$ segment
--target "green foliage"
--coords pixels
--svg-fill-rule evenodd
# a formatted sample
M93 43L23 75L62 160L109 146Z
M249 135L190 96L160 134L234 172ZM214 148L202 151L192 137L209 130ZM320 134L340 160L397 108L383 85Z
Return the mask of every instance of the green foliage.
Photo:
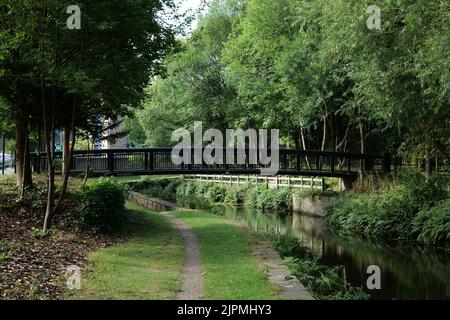
M191 38L182 42L180 50L166 59L167 71L155 80L144 103L144 109L137 118L145 133L148 145L168 145L171 131L180 127L190 128L194 120L203 121L204 126L218 128L280 128L282 143L288 147L315 149L377 153L388 151L399 154L412 161L422 163L427 150L440 159L449 158L450 124L448 55L450 27L447 2L443 0L435 1L380 0L377 4L382 10L382 30L368 30L366 23L370 15L364 12L372 3L368 0L351 3L347 0L326 1L271 0L225 1L211 1L209 11L205 13ZM366 148L360 149L363 141Z
M450 240L450 199L448 199L429 209L425 209L419 212L415 218L413 224L413 233L418 235L417 240L427 245L440 245L449 248Z
M228 189L225 198L225 203L237 206L242 205L245 203L246 197L248 192L251 187L250 185L241 185L233 187L232 187Z
M287 188L274 189L270 189L262 185L256 185L258 186L253 186L248 189L246 194L245 205L259 209L265 211L272 211L289 212L292 208L292 193L291 189Z
M293 192L301 198L304 197L329 197L335 197L339 195L339 193L331 190L326 190L324 191L315 189L312 189L308 190L303 190L295 191Z
M121 231L127 220L125 205L125 199L126 191L123 186L113 179L102 179L91 182L87 188L82 190L77 196L80 200L79 217L77 224L82 228L90 231L94 233L111 234Z
M45 238L56 234L56 230L52 229L45 230L45 231L40 228L35 228L33 227L31 231L32 236L35 238Z
M182 182L180 179L166 179L144 179L143 181L133 182L129 182L128 184L132 190L138 191L150 197L163 199L169 201L176 201L176 191L178 187Z
M308 251L306 247L298 238L290 234L286 234L278 237L274 237L272 240L274 247L277 251L282 257L305 257L308 255Z
M202 209L209 208L211 203L225 203L235 205L244 205L266 211L272 211L289 212L292 208L292 192L289 188L273 189L269 189L263 185L249 185L232 186L228 187L220 184L195 182L183 182L179 180L161 179L163 180L152 180L139 182L131 184L133 189L143 193L151 197L156 197L171 201L175 201L180 204L188 207Z
M345 278L343 267L330 267L319 264L318 259L303 259L287 258L285 261L295 276L311 290L316 298L327 300L366 300L370 297L360 288L349 286Z
M0 252L0 261L5 261L9 259L9 256L7 254Z
M222 185L218 184L212 184L212 185L208 187L205 194L205 198L214 203L216 202L223 203L225 200L226 195L227 191L227 188Z
M370 297L360 288L353 287L347 283L344 268L343 266L339 266L331 267L320 264L320 260L312 255L299 239L292 235L287 234L279 237L274 237L272 241L275 248L285 260L292 273L312 292L315 298L330 300L365 300Z
M419 173L409 172L404 172L399 174L395 182L388 182L373 191L365 193L348 192L338 197L337 201L327 209L327 220L329 224L336 227L345 232L354 233L368 237L374 237L389 240L417 240L417 234L422 232L417 228L424 223L422 213L420 221L414 222L420 210L426 211L448 197L445 185L440 177L431 177L427 179ZM428 229L430 223L438 222L438 219L427 222ZM427 243L439 244L430 239Z

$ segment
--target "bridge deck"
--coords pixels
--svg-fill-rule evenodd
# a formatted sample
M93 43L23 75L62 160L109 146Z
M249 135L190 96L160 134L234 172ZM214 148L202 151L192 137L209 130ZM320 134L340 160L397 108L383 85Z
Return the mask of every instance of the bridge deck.
M71 172L84 172L88 164L91 173L95 175L144 175L177 174L258 174L263 166L247 164L239 165L208 165L204 163L200 165L174 165L171 154L173 148L148 148L144 149L90 150L74 151L71 166ZM354 177L362 172L367 173L375 172L388 173L391 169L391 158L389 154L383 156L362 154L281 149L280 153L278 174L297 176L338 177ZM32 154L34 171L39 173L47 170L47 155L43 154ZM62 166L62 153L54 153L56 167L60 170ZM236 155L239 150L233 149ZM247 156L249 150L245 150Z

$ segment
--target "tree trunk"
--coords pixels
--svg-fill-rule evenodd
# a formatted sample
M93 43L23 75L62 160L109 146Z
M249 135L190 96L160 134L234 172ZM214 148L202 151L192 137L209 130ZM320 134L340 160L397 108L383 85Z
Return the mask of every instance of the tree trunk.
M16 114L16 166L17 170L16 179L16 183L19 190L25 189L32 186L32 174L31 169L29 148L27 148L28 140L28 122L25 113L22 108L18 107Z
M86 164L85 171L85 176L84 178L82 187L85 188L88 180L90 169L90 161L91 157L90 146L90 142L89 137L87 140L88 144L87 149L88 147L87 154ZM93 141L92 148L94 145L94 139Z
M64 176L66 169L67 165L68 167L70 156L70 126L65 126L63 130L63 156L62 173L60 173Z
M335 130L334 123L334 117L333 113L331 113L329 118L329 122L330 132L332 144L332 149L335 153L337 150L337 134Z
M51 226L51 222L53 215L54 193L55 186L54 182L55 178L55 173L54 166L49 164L48 177L48 184L47 203L46 212L44 221L43 230L45 233Z
M362 122L361 120L359 124L360 142L360 151L363 155L365 152L365 142L364 131L364 127Z
M303 127L301 127L300 130L301 139L303 150L305 150L306 152L307 148L306 141ZM305 156L305 159L308 169L311 169L311 166L309 160L307 156Z
M57 201L55 205L54 212L58 211L64 199L67 190L70 173L70 171L72 160L73 151L75 146L76 139L75 128L75 114L77 103L76 97L74 97L73 105L72 108L71 123L70 127L65 127L64 138L64 142L65 152L64 159L63 180L63 184ZM72 131L72 138L70 142L70 134Z
M321 151L325 151L327 139L328 131L328 127L327 120L328 116L326 113L323 117L323 132L322 136Z

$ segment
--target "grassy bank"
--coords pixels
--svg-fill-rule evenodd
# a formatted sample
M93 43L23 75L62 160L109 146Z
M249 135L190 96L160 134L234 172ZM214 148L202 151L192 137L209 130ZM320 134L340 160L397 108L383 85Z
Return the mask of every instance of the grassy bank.
M82 291L72 297L78 299L174 299L180 288L180 274L184 261L184 250L182 238L166 219L159 214L142 209L133 204L128 203L129 222L124 233L127 237L124 243L95 252L90 255L91 266L82 282Z
M254 237L244 229L224 218L211 214L199 212L174 212L173 214L190 226L198 239L201 250L201 256L204 275L204 299L221 299L225 300L234 299L279 299L276 286L269 283L265 276L263 267L259 264L251 254L251 246L256 243Z
M427 179L418 172L404 171L395 176L393 181L388 181L381 183L369 192L351 192L342 194L334 204L328 208L327 221L342 232L357 234L366 237L377 238L392 241L405 241L418 242L429 245L449 247L450 235L450 199L445 180L437 176Z

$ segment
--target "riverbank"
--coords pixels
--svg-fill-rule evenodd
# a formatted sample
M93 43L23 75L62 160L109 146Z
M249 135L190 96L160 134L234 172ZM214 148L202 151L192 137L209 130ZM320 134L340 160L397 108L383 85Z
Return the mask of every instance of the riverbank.
M381 181L371 190L367 192L348 192L339 196L332 206L328 206L326 219L329 224L343 233L354 234L367 238L374 238L392 242L398 241L450 249L450 193L448 189L448 181L440 176L432 176L427 178L417 171L400 171L394 176L392 181Z
M217 203L235 206L242 206L283 215L288 215L295 211L325 216L327 222L334 228L344 233L355 234L364 238L374 238L384 241L398 241L450 249L450 194L448 190L448 183L443 177L433 176L428 179L418 172L409 170L397 172L391 179L379 180L370 179L370 188L362 191L351 191L340 193L329 190L324 191L312 190L296 190L287 188L271 189L263 184L246 184L234 186L227 186L220 184L169 179L153 180L144 180L132 185L132 188L149 196L168 200L190 208L207 209Z
M212 183L195 184L172 181L163 184L154 180L146 191L150 195L157 187L160 195L171 194L172 199L185 200L180 203L202 209L248 225L254 232L279 235L292 234L313 254L313 258L289 254L285 257L293 256L296 265L291 265L291 271L295 273L300 269L299 278L310 271L311 276L309 280L320 279L325 272L320 266L325 266L336 271L330 278L337 279L336 283L343 283L341 278L356 288L364 288L372 299L448 299L447 289L450 285L448 281L448 255L435 245L423 246L415 239L400 239L393 241L385 237L369 237L351 230L345 231L338 226L327 223L327 217L323 218L294 213L286 209L282 211L258 210L250 207L247 195L258 193L258 191L249 192L250 186L224 188ZM413 184L415 192L411 192L400 205L407 203L430 203L440 195L444 195L442 185L434 182L423 187L423 179ZM369 197L383 189L392 194L385 199L395 199L396 192L392 192L394 183L401 184L398 175L394 181L388 180L378 185L371 182L370 189L358 192L346 192L336 197L337 205L346 204L345 199L358 199L358 197ZM382 290L372 291L366 289L366 269L371 265L379 265L382 271ZM360 210L357 215L362 218L382 201L377 200L359 205ZM439 205L421 211L426 218L439 218L434 213L448 214L448 210L443 213ZM445 221L438 223L434 220L427 224L432 229L439 225L440 230L446 230L448 226ZM347 297L344 292L335 298L356 299L365 298L359 292ZM401 222L408 227L412 225L412 220L400 219L389 226L393 229ZM240 203L237 207L229 204L230 197ZM317 298L326 298L318 293ZM309 192L308 196L318 196ZM274 194L278 190L270 189ZM271 194L262 192L258 194ZM335 273L341 277L336 278ZM176 187L183 184L182 188ZM398 212L394 211L393 216Z

